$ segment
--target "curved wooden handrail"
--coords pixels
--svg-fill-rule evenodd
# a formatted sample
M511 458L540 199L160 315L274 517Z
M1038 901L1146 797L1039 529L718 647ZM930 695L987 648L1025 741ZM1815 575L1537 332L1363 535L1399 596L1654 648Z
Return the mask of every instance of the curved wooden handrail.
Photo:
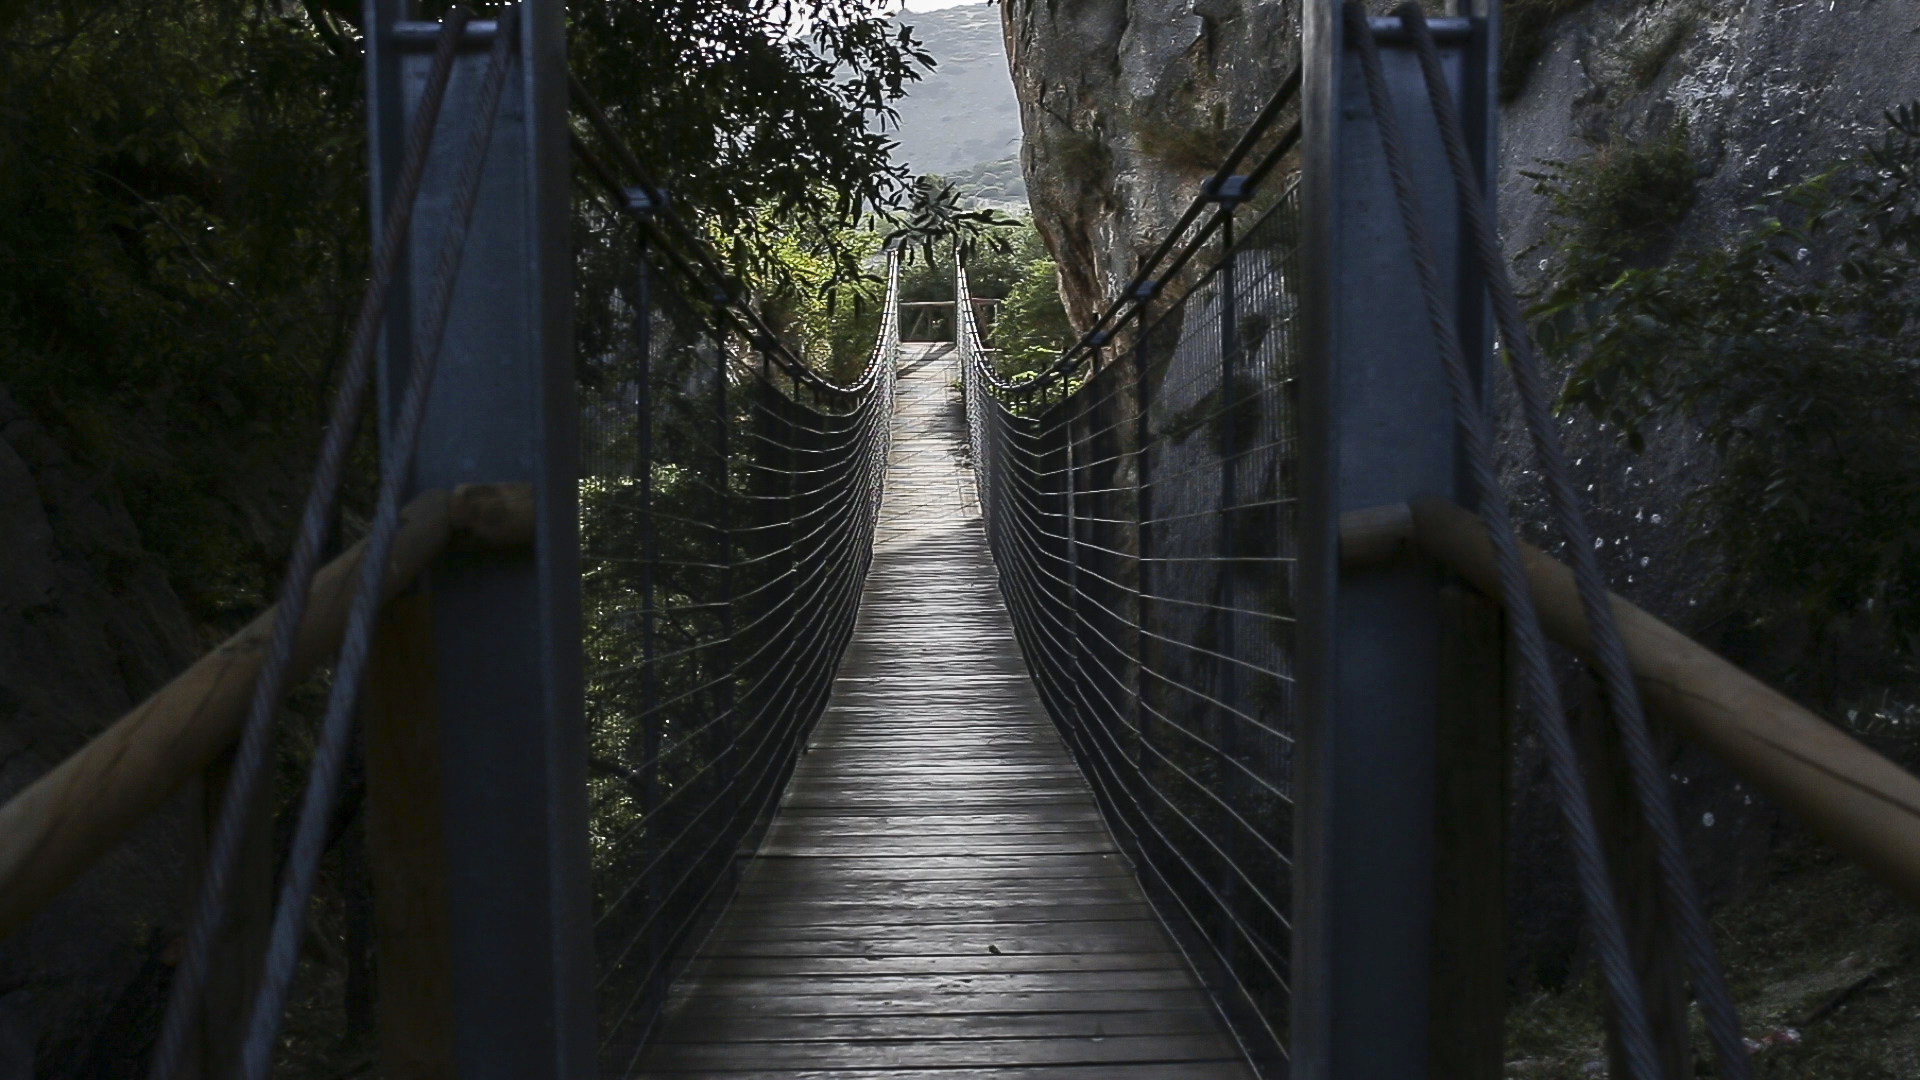
M1611 598L1630 664L1647 705L1827 840L1911 899L1920 902L1920 779L1617 594ZM1382 562L1414 549L1452 570L1489 596L1498 595L1492 552L1481 518L1445 499L1423 499L1411 503L1350 512L1341 518L1341 563L1349 568ZM1523 564L1545 633L1586 660L1593 645L1571 570L1536 548L1521 544Z
M263 661L276 609L272 607L0 807L0 938L16 930L190 778L200 773L236 738ZM450 544L493 549L524 547L532 543L533 519L530 484L468 485L419 495L404 508L382 591L383 603L400 593ZM356 544L323 568L314 579L293 652L290 679L302 678L338 648L345 626L364 545Z

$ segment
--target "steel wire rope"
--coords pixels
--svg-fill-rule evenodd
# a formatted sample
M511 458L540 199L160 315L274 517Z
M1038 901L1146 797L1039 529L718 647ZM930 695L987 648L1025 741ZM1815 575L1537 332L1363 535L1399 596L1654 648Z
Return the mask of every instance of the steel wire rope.
M670 856L672 848L692 833L693 828L715 806L720 805L718 792L684 824L679 834L665 844L654 860L633 877L633 882L599 919L604 920L617 905L624 903L626 896L653 871L653 867ZM618 966L645 935L653 921L659 917L666 905L656 905L618 954L600 980L602 987L612 975L612 969ZM688 922L699 915L704 903L686 904L680 926L668 937L675 938L684 931ZM668 892L673 892L690 879L701 866L700 860L692 860ZM612 1027L617 1029L638 999L644 995L646 980L641 980L641 986ZM790 729L799 727L807 710L796 710L791 712L785 726ZM707 847L709 852L727 836L725 829L711 831ZM701 895L701 901L709 896L719 880L715 877ZM770 729L761 740L760 746L764 747L776 732ZM716 757L704 763L699 771L703 772L718 762ZM777 788L769 790L762 800L762 804L778 794ZM815 698L823 697L827 687L823 686L815 690ZM819 654L815 661L816 667L826 661L826 654ZM774 759L769 757L767 766L763 767L762 772L775 765ZM655 965L666 962L667 956L655 957ZM856 584L856 576L848 575L847 585ZM822 607L815 609L825 615L830 609ZM733 816L738 817L741 808L736 806Z
M698 684L680 695L660 702L650 710L636 715L636 719L643 719L653 713L712 688L733 675L723 672L706 683ZM708 730L711 725L719 722L724 717L713 717L703 724L685 733L678 742L663 746L654 760L678 748L696 736ZM656 657L656 661L709 648L719 643L719 638L702 641L677 653L665 653ZM822 567L821 575L832 573L833 567L825 560L816 560L816 565ZM736 633L757 624L758 620L745 627L736 627ZM640 762L635 767L644 767L649 762ZM630 668L617 668L612 671L632 670ZM794 606L798 608L799 602L796 598ZM734 671L741 665L734 665Z
M648 815L630 826L627 838L645 826L649 818L659 815L682 794L698 790L691 784L715 765L717 758L712 758L701 763L694 772L682 778L680 783L654 806ZM639 769L657 765L670 750L676 750L689 744L695 736L709 730L724 717L713 717L698 728L689 732L670 748L664 748L649 761L635 764L632 768ZM624 890L619 898L609 904L601 919L605 918L619 903L623 903L627 894ZM819 616L826 616L833 609L826 607L813 609ZM695 819L703 817L709 807L703 807L695 814ZM719 678L737 677L737 672L729 672ZM698 690L689 692L687 696L691 696Z
M633 979L633 992L604 1014L607 1049L632 1031L633 1022L651 1025L648 995L673 959L672 947L656 947L662 928L669 943L682 940L729 879L713 860L769 812L805 732L824 705L857 608L884 473L892 384L891 320L885 319L853 408L829 413L794 399L762 369L738 362L729 365L736 398L746 383L745 404L722 409L734 432L726 485L696 470L689 478L702 490L741 510L763 508L727 524L737 552L728 569L745 574L746 587L723 606L744 618L709 646L730 643L731 661L680 698L723 684L736 693L728 743L700 759L701 734L725 717L695 725L637 767L636 773L655 774L671 754L694 751L692 767L627 833L673 827L603 908L601 925L640 896L639 889L666 868L671 879L650 887L637 924L622 916L620 944L604 953L601 981ZM709 782L723 756L735 765L716 787ZM679 701L671 697L648 710L654 716L671 715ZM720 449L701 439L688 449L711 457ZM629 959L652 934L638 973ZM783 506L790 512L776 522L765 519Z
M1265 956L1278 952L1275 947L1263 944L1260 938L1220 896L1208 879L1185 855L1180 845L1174 842L1134 798L1129 796L1141 818L1168 852L1178 861L1189 879L1198 885L1215 907L1221 911L1243 939L1254 945L1256 957L1282 987L1286 986L1286 980ZM1023 585L1018 576L1024 566L1031 572L1024 559L1001 559L1003 571L1010 565L1015 576L1013 590L1009 593L1010 608L1016 612L1016 627L1027 626L1029 635L1035 625L1033 618L1048 616L1047 605L1038 602L1030 583ZM1063 650L1058 638L1049 632L1052 645L1040 644L1042 661L1030 665L1046 696L1058 702L1068 695L1054 671L1060 660L1045 658L1045 652L1052 651L1056 656ZM1149 781L1144 781L1149 791L1158 799L1191 831L1224 858L1224 854L1205 831L1190 818L1171 795ZM1278 907L1240 867L1232 866L1234 871L1285 927L1290 924ZM1097 783L1107 787L1107 775L1121 775L1107 758L1105 747L1094 741L1094 747L1108 768L1091 770ZM1075 724L1070 729L1083 746L1091 741L1085 734L1095 726ZM1184 913L1198 926L1199 916L1179 898L1178 890L1171 890ZM1251 998L1251 990L1236 978L1236 990ZM1149 860L1157 877L1165 873ZM1208 949L1217 953L1218 945L1208 940ZM1268 1025L1269 1035L1277 1040L1279 1035ZM1081 753L1084 759L1092 757L1084 748ZM1036 643L1030 641L1026 643L1030 653ZM1056 626L1062 626L1057 617L1053 617Z
M380 597L380 586L399 521L401 492L408 476L444 334L512 53L519 9L509 9L498 22L485 74L479 87L464 159L454 182L446 228L424 309L426 329L413 355L400 408L389 436L389 458L384 464L376 508L320 732L309 769L308 782L283 875L261 979L249 1017L239 1073L244 1080L264 1080L270 1072L286 994L298 957L308 904L346 754Z
M1157 678L1163 679L1176 688L1191 694L1199 699L1217 707L1224 709L1237 718L1258 728L1266 733L1282 739L1289 739L1284 733L1268 727L1257 719L1234 708L1194 688L1185 686L1171 680L1166 680L1164 676L1156 672L1149 672ZM1180 725L1173 725L1183 733L1199 742L1210 751L1226 759L1237 768L1247 771L1249 775L1259 780L1263 786L1272 786L1256 775L1242 763L1231 759L1224 750L1202 740ZM1229 805L1219 798L1218 794L1195 781L1197 787L1201 788L1209 797L1219 802L1223 809L1243 824L1249 824ZM1273 673L1244 661L1216 653L1211 653L1211 655L1243 665L1258 673L1272 675ZM1065 626L1058 616L1054 616L1053 621L1058 629L1064 630ZM1119 647L1101 635L1102 641L1117 650ZM1058 637L1050 634L1055 643L1055 648L1059 647ZM1275 853L1285 859L1284 854L1279 852L1276 847ZM1179 769L1190 781L1192 777ZM1018 565L1026 565L1026 561L1022 560ZM1050 555L1051 558L1059 559L1058 555ZM1044 613L1044 605L1034 605L1041 608ZM1267 842L1262 838L1263 843Z
M1633 970L1608 868L1533 600L1520 563L1518 544L1493 464L1490 427L1486 406L1473 386L1440 280L1437 257L1418 198L1378 48L1363 5L1350 0L1342 6L1347 39L1360 54L1371 109L1434 344L1448 379L1456 428L1465 450L1473 494L1492 549L1501 593L1521 660L1522 681L1549 757L1560 807L1571 834L1577 881L1594 928L1598 961L1613 1002L1628 1065L1637 1080L1662 1080L1641 987Z
M462 4L446 12L403 149L387 211L353 327L348 350L278 600L275 619L234 755L184 940L181 959L169 988L167 1006L149 1069L150 1080L172 1080L180 1067L189 1035L201 1013L213 939L227 921L227 907L245 833L252 820L274 724L284 691L294 643L306 606L371 373L372 359L415 205L460 40L474 12Z
M1065 470L1053 466L1060 452L1046 446L1046 423L1005 411L989 383L993 376L984 359L962 333L969 421L968 443L982 497L982 513L988 524L1002 585L1043 695L1056 715L1064 716L1060 709L1077 696L1083 712L1110 714L1098 723L1067 725L1067 730L1097 785L1108 794L1102 797L1112 807L1130 806L1117 823L1130 834L1138 836L1143 825L1130 820L1134 814L1147 814L1128 784L1116 786L1108 781L1131 775L1147 785L1149 798L1167 801L1173 810L1180 811L1179 797L1144 779L1133 762L1116 765L1113 757L1125 758L1116 732L1139 733L1133 724L1109 718L1119 712L1107 687L1116 687L1123 698L1133 693L1109 663L1097 653L1090 653L1093 675L1078 683L1055 678L1053 668L1063 664L1069 627L1053 611L1051 597L1062 578L1047 567L1067 561L1049 545L1064 543L1064 526L1058 531L1046 523L1062 521L1067 515L1046 509L1039 503L1060 496L1038 486L1026 467L1009 469L1015 481L1010 490L1000 477L1000 459L1008 452L1033 464L1035 472L1057 477ZM1119 612L1099 602L1076 606L1076 617L1083 629L1091 630L1096 646L1119 656L1126 652L1099 624L1102 614L1120 628L1140 629ZM1227 909L1199 867L1187 858L1170 836L1160 831L1155 838L1181 865L1180 873L1208 892L1209 904ZM1262 967L1279 951L1228 908L1234 937L1255 949ZM1114 431L1132 416L1108 423L1092 419L1086 435L1075 434L1076 447ZM1287 802L1283 794L1242 762L1234 761L1235 771L1245 773L1272 797ZM1086 513L1077 508L1073 519L1080 525L1105 520L1119 526L1134 523L1124 518L1107 518L1096 509ZM1117 387L1094 387L1098 374L1075 393L1096 395L1095 402L1107 402L1117 395ZM1229 993L1256 1006L1257 988L1237 978ZM1082 582L1126 592L1124 585L1095 570ZM1255 499L1238 504L1243 508L1279 508L1292 503L1291 499ZM1099 466L1118 461L1123 455L1092 452L1084 456L1087 465ZM1125 554L1076 536L1078 551L1102 551L1120 558ZM1265 441L1238 455L1244 457L1285 450L1281 444ZM1177 892L1171 894L1184 916L1198 925L1200 916ZM1282 678L1281 674L1229 656L1236 666L1273 678ZM1285 1048L1264 1015L1257 1020L1283 1055ZM1151 857L1144 866L1172 889L1172 881ZM1147 676L1190 691L1170 675L1148 668ZM1082 489L1096 500L1103 492L1116 493L1120 487ZM1182 778L1192 790L1208 790L1188 772ZM1262 845L1287 865L1286 858L1261 836ZM1285 993L1285 979L1270 969L1280 993ZM1284 733L1262 725L1267 736L1285 739ZM1287 922L1283 911L1273 911L1284 932ZM1271 898L1255 885L1261 903L1271 903ZM1242 565L1257 560L1235 557L1229 564ZM1182 726L1172 724L1188 739L1197 737ZM1149 747L1154 758L1169 758L1156 747ZM1199 562L1227 566L1216 556ZM1233 708L1234 718L1244 722L1249 716ZM1229 406L1259 395L1229 399ZM1259 284L1272 290L1272 282L1264 277ZM1009 542L1024 553L1009 553ZM1271 614L1236 610L1236 614ZM1217 951L1217 943L1209 940L1208 947ZM1260 562L1292 562L1277 558ZM1192 830L1193 818L1182 823ZM1113 791L1125 792L1124 802ZM1090 574L1084 564L1078 573Z
M1183 822L1194 828L1197 835L1226 860L1226 853L1217 847L1213 839L1197 826L1193 825L1183 812L1171 801L1170 797L1164 797L1171 809L1182 818ZM1183 777L1193 781L1195 787L1213 800L1219 800L1219 796L1205 785L1193 779L1191 775L1177 766L1173 766ZM1035 670L1041 673L1043 677L1056 680L1060 677L1053 671L1054 663L1035 665ZM1025 600L1029 608L1044 611L1046 605L1040 605L1034 602L1030 589ZM1059 616L1054 616L1055 625L1064 629L1064 625ZM1244 871L1235 866L1235 874L1245 877ZM1257 890L1259 886L1247 878L1249 885ZM1238 819L1238 813L1227 807L1231 815ZM1055 637L1055 649L1059 648L1058 639ZM1276 907L1275 914L1284 919ZM1024 565L1021 561L1015 559L1016 565ZM1221 800L1221 806L1226 807L1225 803ZM1056 697L1062 692L1055 691Z
M1607 703L1623 738L1634 791L1655 842L1657 866L1666 899L1679 926L1681 942L1723 1076L1731 1080L1745 1080L1752 1072L1737 1011L1728 991L1681 839L1664 772L1656 759L1638 688L1628 663L1606 585L1595 556L1593 538L1549 412L1537 357L1466 144L1464 127L1424 13L1414 4L1396 9L1415 46L1477 263L1487 284L1493 310L1507 353L1508 367L1553 506L1556 525L1566 541Z
M719 801L717 795L693 817L656 857L655 862L644 868L634 879L636 885L652 873L653 866L674 854L671 849L691 834L693 828ZM630 951L649 930L653 921L659 918L665 909L665 905L656 905L617 956L615 963L622 962ZM670 936L676 939L685 929L688 922L699 915L703 904L698 902L686 906L680 924ZM701 862L697 859L690 862L677 881L668 889L669 893L676 891L700 869ZM622 1023L635 1002L644 994L647 983L643 978L641 986L615 1023L615 1029ZM711 851L727 834L725 829L713 830L706 849ZM804 712L793 712L785 725L788 730L799 728ZM717 876L709 882L700 899L707 897L718 882ZM667 961L667 955L655 956L653 967L649 967L649 977L656 966ZM777 788L772 788L762 797L761 806L777 793ZM769 730L767 738L762 738L761 745L765 747L772 736L781 733ZM769 757L767 766L762 768L762 772L776 764L775 758ZM602 986L611 975L610 971L601 978ZM816 690L815 697L821 696L823 690ZM737 807L733 816L737 818L740 811Z
M1161 712L1148 706L1149 710L1166 725L1182 733L1229 765L1243 772L1251 779L1280 797L1285 797L1279 788L1230 755L1226 750L1206 740ZM1210 705L1224 710L1238 719L1272 737L1292 743L1292 737L1227 704L1167 678L1164 674L1148 669L1147 673L1175 689L1190 693ZM1278 677L1276 673L1243 660L1208 650L1197 650L1209 657L1241 666L1256 674ZM1119 655L1126 656L1125 650L1104 633L1096 631L1101 642ZM1102 665L1103 671L1120 686L1122 682ZM1154 635L1169 644L1178 645L1183 643ZM1238 817L1238 812L1223 802L1223 807ZM1136 691L1126 690L1127 696L1136 696ZM1276 848L1275 854L1287 857Z

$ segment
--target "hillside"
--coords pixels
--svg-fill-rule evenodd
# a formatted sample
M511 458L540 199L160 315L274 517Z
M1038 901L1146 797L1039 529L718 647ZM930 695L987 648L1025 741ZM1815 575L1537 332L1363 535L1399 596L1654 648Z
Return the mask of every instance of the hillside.
M902 17L937 60L938 66L899 103L900 127L894 134L900 146L895 155L917 173L951 174L979 165L1018 156L1020 141L1019 110L1008 68L999 9L982 3L924 13L906 12Z

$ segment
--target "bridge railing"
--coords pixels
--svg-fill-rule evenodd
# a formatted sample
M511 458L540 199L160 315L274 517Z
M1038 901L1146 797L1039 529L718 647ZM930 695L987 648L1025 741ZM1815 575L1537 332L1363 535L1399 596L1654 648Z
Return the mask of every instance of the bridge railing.
M1141 322L1124 345L1091 353L1105 359L1069 394L1044 397L996 382L965 303L959 333L972 440L990 541L1021 644L1040 692L1091 780L1108 818L1175 939L1209 983L1249 1052L1272 1072L1282 1067L1289 1001L1294 823L1294 670L1298 621L1293 602L1297 503L1295 378L1298 362L1299 198L1288 188L1174 303Z
M154 1080L198 1070L254 1080L270 1072L324 854L344 830L365 828L377 956L379 1055L392 1075L628 1076L679 958L731 891L739 858L752 850L832 681L868 561L886 459L898 326L889 313L864 373L838 385L791 355L565 67L563 10L557 4L520 4L484 21L457 7L441 23L410 21L408 4L380 0L366 28L375 261L281 602L0 810L0 933L14 931L145 816L202 773L225 789L152 1066ZM319 560L357 422L371 412L381 451L379 508L368 537L324 567ZM276 733L287 686L319 670L330 676L328 708L296 807L275 805ZM356 742L364 747L364 805L338 812ZM272 852L275 814L298 817L289 852ZM571 295L570 282L608 280L603 293ZM231 768L207 772L239 743Z
M1285 83L1163 242L1148 254L1079 342L1035 376L1008 379L980 343L961 267L956 291L972 454L1000 584L1035 682L1154 904L1264 1076L1503 1076L1504 874L1508 713L1524 712L1547 747L1610 1006L1616 1076L1692 1076L1687 995L1657 992L1691 980L1724 1076L1746 1076L1745 1051L1685 866L1658 834L1671 818L1663 783L1633 759L1641 697L1750 781L1913 896L1920 846L1920 782L1603 589L1576 557L1591 548L1575 499L1556 497L1552 523L1577 553L1571 571L1517 542L1491 465L1492 319L1498 318L1542 472L1554 483L1558 456L1488 210L1496 30L1490 3L1463 17L1427 20L1409 3L1394 18L1369 18L1359 3L1308 5L1303 72ZM1552 637L1602 672L1625 762L1602 766L1573 748L1543 643ZM1599 819L1585 787L1591 772L1633 794L1624 816ZM1300 181L1262 191L1262 182L1299 147ZM1620 836L1643 821L1657 841L1635 850Z
M632 268L604 335L582 359L582 592L602 1075L628 1076L667 995L677 960L731 893L740 859L754 850L814 720L822 711L853 620L868 563L886 458L897 342L897 266L892 259L879 340L861 380L847 387L799 383L681 294L681 285L644 252L642 231L628 222L613 234L630 251L617 262Z

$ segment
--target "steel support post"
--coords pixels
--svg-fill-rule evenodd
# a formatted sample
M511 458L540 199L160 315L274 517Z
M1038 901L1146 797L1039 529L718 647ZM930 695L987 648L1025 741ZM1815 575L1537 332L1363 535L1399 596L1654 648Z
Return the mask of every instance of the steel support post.
M1448 659L1446 579L1432 567L1408 563L1341 572L1337 525L1342 512L1435 494L1467 502L1446 381L1426 319L1357 54L1345 43L1337 0L1312 0L1306 11L1303 108L1307 164L1303 180L1305 356L1300 378L1302 484L1295 900L1291 1076L1296 1080L1430 1077L1436 937L1435 874L1483 873L1485 865L1437 867L1438 737ZM1481 284L1470 276L1452 185L1416 58L1398 39L1398 19L1373 20L1388 80L1467 356L1484 382L1489 345ZM1433 19L1456 92L1472 109L1481 161L1491 145L1489 19Z
M1134 436L1136 545L1136 633L1134 723L1134 759L1137 769L1146 770L1151 746L1150 733L1151 711L1149 700L1152 647L1149 623L1151 617L1152 565L1152 479L1150 466L1151 406L1148 364L1145 345L1149 330L1143 324L1137 331L1130 351L1136 411Z
M1063 410L1063 537L1066 566L1064 615L1070 622L1068 629L1070 691L1065 706L1081 739L1081 751L1086 754L1086 765L1091 767L1094 760L1089 742L1082 664L1083 646L1081 628L1077 515L1077 490L1074 418L1079 409L1077 400L1069 400L1057 406Z
M531 482L535 495L535 546L524 554L451 552L428 575L443 781L456 1071L464 1079L587 1078L596 1074L577 528L578 442L573 363L566 70L562 6L552 0L531 0L502 13L517 24L507 87L498 111L408 492L479 482ZM424 312L419 311L451 216L450 193L463 160L495 25L475 22L455 69L411 229L410 250L389 311L381 355L379 412L383 438L397 407ZM408 21L418 16L407 0L368 0L366 15L373 229L377 236L437 27Z
M1238 190L1232 192L1216 191L1213 197L1222 203L1221 260L1217 273L1219 328L1221 352L1216 423L1219 456L1219 532L1216 543L1214 670L1218 723L1216 738L1222 760L1219 774L1227 803L1236 809L1245 808L1245 787L1236 767L1240 758L1239 720L1234 711L1237 696L1235 622L1235 520L1240 435L1235 424L1239 351L1233 217ZM1240 828L1230 827L1224 840L1225 860L1216 883L1220 905L1214 927L1214 947L1230 978L1237 981L1236 931L1233 916L1242 848Z

